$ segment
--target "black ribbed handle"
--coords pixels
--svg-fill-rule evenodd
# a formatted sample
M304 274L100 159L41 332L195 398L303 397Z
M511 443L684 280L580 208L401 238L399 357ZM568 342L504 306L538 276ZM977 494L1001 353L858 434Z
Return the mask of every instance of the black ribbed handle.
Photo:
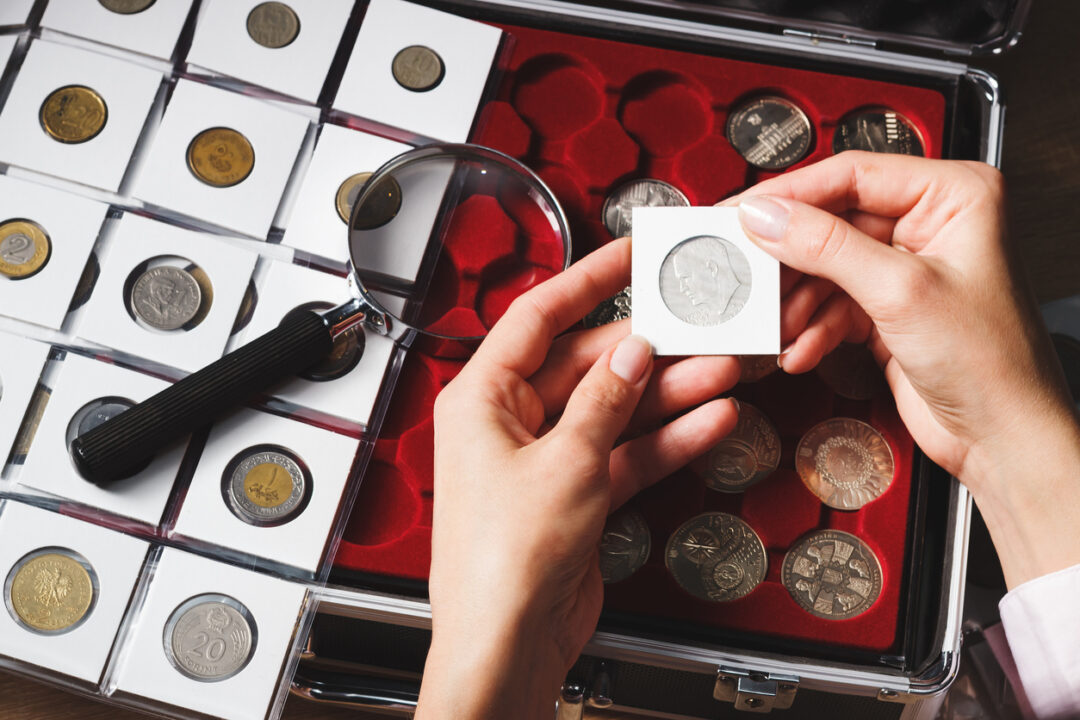
M72 460L84 478L102 487L139 472L154 455L167 445L207 424L223 412L247 400L281 379L310 367L328 355L333 345L332 334L321 316L311 311L289 313L278 327L74 440L71 447Z

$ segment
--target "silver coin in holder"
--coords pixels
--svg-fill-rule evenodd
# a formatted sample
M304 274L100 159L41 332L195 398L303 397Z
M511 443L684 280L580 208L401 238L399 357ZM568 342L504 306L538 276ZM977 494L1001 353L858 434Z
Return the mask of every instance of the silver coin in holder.
M289 522L303 512L311 493L312 479L306 466L300 458L288 449L271 445L261 445L248 448L237 454L227 465L222 478L222 494L227 507L241 521L254 526L275 526Z
M669 251L661 266L659 280L660 295L667 309L680 320L690 325L708 327L720 325L737 316L748 302L752 289L752 274L749 261L741 250L731 242L717 236L701 235L682 241Z
M244 604L224 594L209 593L192 597L180 604L171 614L163 630L163 649L170 664L184 676L200 682L219 682L235 676L245 668L254 655L258 638L258 630L254 617Z

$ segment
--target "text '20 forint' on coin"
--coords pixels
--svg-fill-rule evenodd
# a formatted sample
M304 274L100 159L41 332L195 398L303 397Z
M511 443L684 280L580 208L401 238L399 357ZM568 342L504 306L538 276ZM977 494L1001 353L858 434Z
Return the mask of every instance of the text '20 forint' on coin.
M615 583L627 579L645 564L651 549L651 534L643 516L636 510L624 507L609 517L605 525L601 539L599 560L602 578L605 584Z
M694 517L685 523L672 534L665 549L665 562L673 577L682 588L699 599L717 602L732 601L748 595L764 580L767 568L767 554L762 540L752 528L742 520L730 514L711 512Z
M602 218L606 228L613 237L618 238L632 235L632 212L634 207L690 207L690 202L684 193L669 183L654 179L647 178L630 181L618 187L607 196L602 211Z
M5 599L9 612L18 624L35 633L51 635L69 632L79 626L89 615L96 600L97 590L97 578L93 567L80 555L65 548L44 548L25 555L9 571L5 584Z
M51 241L42 227L28 220L10 220L0 224L0 275L15 280L31 277L39 272L47 263L51 254Z
M660 295L666 307L678 319L690 325L707 327L721 325L739 314L746 304L752 289L752 276L749 262L744 253L731 242L716 236L704 235L687 239L675 246L668 254L661 267L659 281Z
M773 425L760 410L746 403L740 403L738 422L731 432L705 455L705 483L710 488L721 492L734 493L741 492L761 481L777 469L780 460L781 444L779 435Z
M232 677L244 669L254 654L258 636L256 623L250 612L243 604L228 596L216 594L207 594L190 598L175 609L167 622L163 633L164 651L169 662L183 675L200 682L217 682Z
M861 421L849 418L833 418L811 428L801 439L796 451L796 469L807 488L826 505L841 510L856 510L881 496L889 487L893 479L895 467L891 448L883 436L871 426Z
M881 566L876 556L865 542L850 533L834 530L815 531L804 538L786 554L782 570L782 582L795 601L808 612L818 617L831 620L842 620L852 618L867 611L879 597L883 587Z

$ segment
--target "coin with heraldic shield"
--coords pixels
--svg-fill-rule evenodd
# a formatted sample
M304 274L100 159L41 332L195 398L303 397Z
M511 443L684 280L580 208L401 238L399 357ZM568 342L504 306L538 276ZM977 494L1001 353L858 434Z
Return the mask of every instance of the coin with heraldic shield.
M223 489L228 507L240 520L252 525L278 525L289 521L301 510L309 490L309 477L296 457L280 448L261 446L243 451L227 466Z
M217 127L202 131L191 142L188 148L187 157L189 168L196 178L204 183L213 187L224 188L234 186L244 181L251 173L254 167L255 157L252 145L244 135L231 128Z
M44 230L38 224L25 220L10 220L0 225L0 275L13 279L23 279L33 276L45 266L51 254L51 242Z
M747 523L729 513L709 512L694 517L677 529L669 539L665 551L666 566L680 586L698 599L720 602L736 600L750 594L765 578L767 566L766 550L759 536Z
M284 3L280 2L264 2L254 7L249 13L246 24L248 35L258 44L269 49L279 49L292 43L298 35L300 30L300 23L299 18L293 9Z
M96 580L93 569L83 558L72 551L60 548L44 548L24 556L9 572L5 586L6 603L14 619L29 630L42 634L60 634L74 629L85 619L92 608L96 597Z
M168 265L163 265L147 269L132 286L130 303L132 310L137 317L151 327L159 330L168 331L180 329L198 315L202 302L202 292L196 279L184 269Z
M609 517L605 525L600 543L599 563L603 582L607 584L619 582L628 578L644 565L650 553L651 547L651 534L643 516L638 511L631 508L623 508Z
M628 286L610 298L603 301L583 318L582 323L587 328L593 328L631 318L632 287Z
M795 104L780 97L770 96L753 100L739 107L730 115L727 126L728 140L747 162L758 168L766 170L780 170L788 167L803 159L809 150L812 136L812 126L806 114Z
M749 262L741 250L728 240L715 236L697 236L681 242L670 251L661 265L659 280L660 295L666 307L678 319L693 326L718 326L735 317L745 306L752 290L752 277Z
M861 150L881 153L902 154L923 157L924 153L923 143L917 130L903 115L887 109L878 109L856 112L844 117L836 128L833 138L833 152L838 153L848 150Z
M441 57L432 49L425 46L417 45L404 48L396 54L392 62L392 73L396 81L404 88L416 92L424 92L432 90L440 84L445 74L445 66Z
M806 487L826 505L841 510L856 510L881 496L893 481L894 465L892 450L883 436L871 426L861 421L849 418L833 418L811 428L800 441L796 451L796 468Z
M234 599L224 595L208 594L194 597L179 605L170 616L163 633L163 643L166 656L174 667L185 676L200 682L218 682L233 676L243 670L253 655L257 641L257 630L254 619L246 607Z
M852 534L836 530L820 530L806 536L786 554L781 573L782 582L795 601L806 611L818 617L831 620L844 620L860 615L872 606L882 591L882 571L878 559L866 543Z
M740 403L738 421L732 432L707 453L705 482L708 487L721 492L734 493L742 492L771 474L779 465L781 446L780 438L775 428L760 410L746 403Z
M108 113L105 101L98 93L89 87L78 85L73 85L60 88L52 92L44 101L40 110L40 121L43 128L48 135L59 142L67 144L77 144L89 141L98 135L106 125Z
M155 4L156 0L98 0L101 5L112 12L119 14L135 14L143 11L149 8Z
M655 179L641 179L628 182L612 191L606 199L602 211L603 222L611 235L616 238L630 236L632 232L632 210L636 207L689 207L690 203L685 194L671 184Z

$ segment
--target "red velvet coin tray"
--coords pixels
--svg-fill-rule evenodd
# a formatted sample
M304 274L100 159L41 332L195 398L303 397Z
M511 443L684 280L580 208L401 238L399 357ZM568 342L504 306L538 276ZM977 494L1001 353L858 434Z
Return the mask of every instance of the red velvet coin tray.
M860 402L841 399L813 374L797 377L777 373L755 384L739 385L732 394L760 408L775 424L784 443L780 470L740 496L709 491L691 469L680 471L632 501L645 515L653 534L649 562L628 580L606 587L605 611L690 621L701 626L883 652L898 646L915 448L889 398ZM600 220L603 201L622 181L642 177L658 178L681 188L695 205L712 204L773 174L750 167L725 139L728 110L759 94L783 95L805 111L815 130L810 152L796 167L830 156L832 133L841 117L860 108L884 105L906 116L920 132L927 156L941 156L946 110L945 98L937 90L514 26L506 28L515 42L495 97L483 110L471 140L516 156L539 173L554 191L570 218L576 258L612 239ZM412 351L406 362L335 563L338 570L423 581L429 571L432 511L432 405L438 392L457 373L461 364ZM664 567L663 552L668 536L690 516L713 510L735 513L757 530L768 551L767 579L747 597L729 604L700 601L681 590ZM867 420L886 437L894 453L896 473L892 487L880 498L854 513L828 509L806 490L794 470L794 448L804 432L818 422L838 415ZM825 527L851 531L869 544L882 564L884 587L872 609L849 621L827 621L799 609L779 580L784 554L804 533ZM462 311L455 321L488 324L504 310L514 279L485 288L483 275L468 270L495 252L477 241L475 258L459 257L436 273L434 292L457 292ZM481 237L493 214L477 208L454 219L453 230ZM551 273L558 257L530 258L517 273ZM513 208L500 209L513 218Z

